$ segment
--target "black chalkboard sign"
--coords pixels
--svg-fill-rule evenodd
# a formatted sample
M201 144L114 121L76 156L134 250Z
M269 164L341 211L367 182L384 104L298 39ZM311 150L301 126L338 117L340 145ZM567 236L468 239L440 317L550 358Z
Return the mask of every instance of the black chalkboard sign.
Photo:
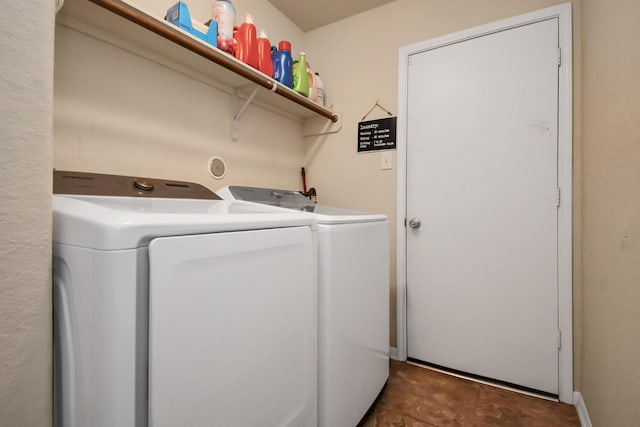
M370 151L396 149L396 117L391 117L375 120L358 122L358 152L366 152Z

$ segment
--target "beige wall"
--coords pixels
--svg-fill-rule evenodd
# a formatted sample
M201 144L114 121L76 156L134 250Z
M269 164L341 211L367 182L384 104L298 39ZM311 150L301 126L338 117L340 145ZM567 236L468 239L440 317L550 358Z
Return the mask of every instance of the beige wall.
M246 109L240 121L239 140L231 139L232 107L231 88L221 86L214 79L168 62L164 65L80 31L58 24L56 28L55 64L54 167L60 169L155 177L199 182L214 190L229 184L270 186L298 189L302 187L300 173L304 152L301 140L302 121L260 107L254 102ZM263 25L273 34L274 40L287 39L300 49L304 34L265 0L234 1L240 15L251 10L259 27ZM209 175L207 161L212 156L222 157L228 166L225 179L216 180ZM205 21L210 13L211 1L193 0L188 3L193 17ZM165 0L161 2L139 1L140 6L161 17L174 0Z
M574 52L574 388L582 392L594 426L633 426L640 420L640 337L638 333L640 290L640 190L640 89L640 3L632 0L612 4L603 0L573 1ZM460 2L399 0L393 3L307 34L305 44L315 70L320 72L327 88L328 98L345 117L343 131L339 134L305 141L306 162L311 182L319 188L321 202L385 212L393 218L395 214L395 174L379 170L379 153L356 154L356 124L377 99L388 109L396 112L397 60L398 47L521 13L560 3L555 1L525 1ZM392 346L395 341L395 314L392 309ZM384 113L377 111L373 118L382 117Z
M325 81L329 102L345 115L343 130L336 135L301 139L301 123L258 107L249 107L241 125L241 140L230 140L230 93L84 35L70 36L70 30L61 30L56 42L55 111L55 167L111 173L141 174L198 181L214 189L226 183L257 184L299 187L298 171L301 164L307 166L309 183L319 189L320 202L386 213L395 221L395 152L393 171L380 171L380 153L356 154L356 124L378 99L385 108L397 113L397 50L401 46L559 3L553 0L489 1L402 0L303 35L263 0L238 2L240 13L250 9L272 34L272 42L284 37L294 40L294 54L304 46L312 64ZM637 331L640 295L640 167L640 91L640 4L636 1L575 0L574 5L574 242L574 350L575 388L583 393L594 426L632 426L640 419L640 336ZM2 201L0 205L1 266L0 331L0 425L50 425L51 405L50 186L51 151L51 29L52 2L39 1L35 6L12 2L0 17L0 28L12 34L2 53L11 58L0 78ZM229 164L229 176L224 182L214 181L206 173L206 158L221 155ZM195 108L185 110L175 102L186 97ZM278 138L264 138L264 129L277 129ZM391 319L392 342L395 346L395 309ZM197 14L205 14L209 6L198 1ZM268 25L288 28L279 34ZM82 72L96 69L97 74L87 76ZM395 296L395 272L390 293ZM369 117L383 117L380 110Z
M305 160L310 182L319 189L319 201L328 204L387 213L394 225L396 220L396 157L393 151L394 170L380 170L380 153L357 153L356 138L356 125L377 100L388 110L397 113L398 49L406 45L561 3L553 0L532 0L517 2L506 0L478 1L414 0L398 0L391 3L340 22L306 33L305 44L314 70L319 72L326 87L328 102L344 115L343 129L340 133L326 137L308 138L304 145L307 152ZM395 225L392 229L391 280L391 346L396 345L395 274ZM381 118L386 114L377 108L369 118Z
M51 426L52 395L51 222L51 186L53 31L54 1L38 1L34 2L13 2L4 4L0 20L2 63L0 70L0 211L0 426Z
M582 392L594 426L637 426L640 421L640 249L640 3L636 0L611 2L604 0L583 0L583 139L583 201L583 276L583 341Z

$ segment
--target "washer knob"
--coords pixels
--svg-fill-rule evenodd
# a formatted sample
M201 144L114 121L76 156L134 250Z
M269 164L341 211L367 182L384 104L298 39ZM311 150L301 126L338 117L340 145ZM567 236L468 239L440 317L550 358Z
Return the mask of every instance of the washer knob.
M154 183L144 180L138 179L134 179L134 180L133 184L136 189L147 192L153 191L154 187Z

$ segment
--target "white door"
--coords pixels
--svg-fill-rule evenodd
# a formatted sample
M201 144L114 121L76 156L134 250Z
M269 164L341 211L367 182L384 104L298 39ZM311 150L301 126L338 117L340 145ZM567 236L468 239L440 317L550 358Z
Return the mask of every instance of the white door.
M317 294L314 246L310 229L306 227L291 228L160 238L153 240L149 246L150 279L149 300L149 424L156 427L195 426L270 426L313 427L317 426Z
M558 186L558 19L548 19L410 55L408 71L407 164L407 217L422 220L419 228L407 228L407 349L409 358L558 395L558 295L557 208Z

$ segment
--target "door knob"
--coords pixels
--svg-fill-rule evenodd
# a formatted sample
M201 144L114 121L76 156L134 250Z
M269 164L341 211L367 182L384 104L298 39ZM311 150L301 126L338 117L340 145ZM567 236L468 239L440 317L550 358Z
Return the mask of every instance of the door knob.
M413 218L409 220L409 227L416 229L420 227L421 225L421 220L417 218Z

